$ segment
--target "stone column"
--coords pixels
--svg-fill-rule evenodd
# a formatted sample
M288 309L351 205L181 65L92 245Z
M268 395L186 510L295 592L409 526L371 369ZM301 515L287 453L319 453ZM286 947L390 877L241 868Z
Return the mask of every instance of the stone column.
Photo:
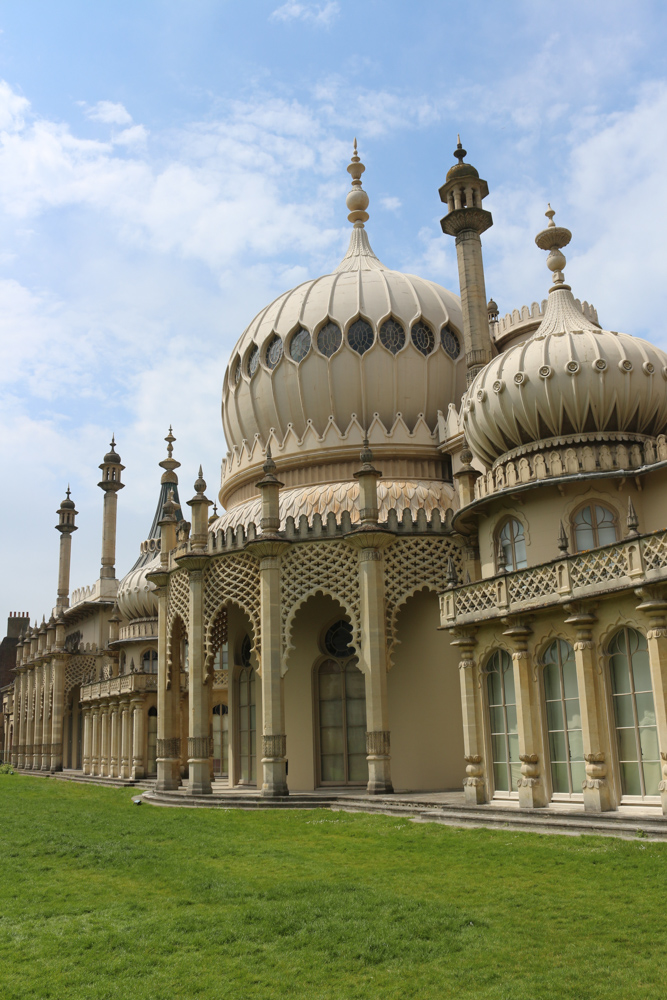
M131 746L131 726L130 707L128 699L123 699L120 704L121 724L121 748L119 777L127 780L130 776Z
M575 637L574 647L579 699L582 723L582 732L586 777L582 786L585 812L609 811L615 808L615 796L608 780L607 761L610 750L604 710L604 688L592 636L592 627L597 618L592 611L581 606L566 606L571 615L564 621L575 628Z
M143 698L137 694L131 701L133 726L132 751L132 762L131 777L136 780L145 777L145 749L146 739L144 721L144 709Z
M91 775L92 759L92 718L90 705L83 710L83 775Z
M49 660L44 666L43 671L43 704L42 727L42 753L41 770L49 770L51 762L51 740L52 720L51 697L52 673L52 664Z
M104 777L109 777L110 740L109 723L109 703L102 704L100 713L101 717L100 722L101 737L100 740L100 775Z
M207 678L205 660L203 608L203 567L206 561L204 556L190 556L179 561L181 565L186 564L189 571L190 598L189 607L189 687L188 710L188 771L187 794L192 795L212 794L209 755L210 747L210 693L212 681Z
M474 647L477 641L473 633L457 633L451 644L460 648L459 672L462 708L464 744L464 758L466 765L466 777L463 782L465 801L467 805L477 805L487 801L487 792L488 778L485 772L484 760L483 711L479 669L474 657Z
M34 696L34 723L33 746L33 770L41 770L42 758L42 741L43 725L44 721L42 711L43 664L34 667L34 683L35 687Z
M517 781L520 808L538 808L548 805L548 797L544 779L544 766L539 764L543 754L542 719L538 679L533 669L532 658L527 648L527 640L532 630L524 622L514 622L503 634L509 638L514 648L512 654L518 728L519 756L521 763L521 776Z
M35 717L35 669L32 665L27 672L27 704L26 727L25 768L32 769L33 759L33 750Z
M119 704L117 700L113 700L110 704L110 745L109 776L115 778L119 777L120 735L120 729Z
M95 705L92 709L92 741L91 764L91 775L96 776L100 775L101 744L100 705Z
M51 749L50 768L51 772L63 771L63 721L66 657L56 656L53 661L53 698L51 728Z
M662 779L659 785L663 814L667 816L667 601L657 592L650 588L643 588L635 591L642 601L636 610L647 615L649 624L647 631L647 640L656 718L656 723L662 763Z
M17 749L16 756L16 766L20 769L24 768L25 764L26 720L27 681L27 671L23 666L18 675L17 683L15 686L15 702L19 707L15 740Z

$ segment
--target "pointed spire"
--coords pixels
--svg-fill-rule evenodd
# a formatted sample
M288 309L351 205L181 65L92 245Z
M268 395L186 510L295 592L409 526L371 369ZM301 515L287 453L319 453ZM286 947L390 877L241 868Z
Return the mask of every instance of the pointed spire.
M195 492L198 494L202 494L205 492L207 485L203 477L203 471L201 463L199 467L198 477L195 482L194 485Z
M159 462L159 466L166 470L161 479L162 484L169 483L178 484L178 479L175 470L182 464L172 457L173 453L173 443L176 439L172 431L172 427L170 424L168 434L164 439L167 443L167 458Z
M562 521L561 519L559 523L558 550L565 556L567 554L569 546L569 540Z
M350 163L347 168L352 178L352 190L347 194L346 203L349 210L348 220L357 228L364 228L364 224L370 217L366 211L369 203L368 195L362 188L361 176L365 170L365 165L361 162L357 152L357 141L355 137L353 152Z
M360 454L360 458L364 470L368 468L372 468L373 455L371 450L367 430L364 436L362 450Z
M592 321L576 302L572 293L570 284L565 284L563 270L567 261L561 249L569 244L572 234L568 228L556 226L554 220L555 211L549 205L545 214L549 221L547 227L539 232L535 238L535 245L548 252L547 266L553 273L553 283L549 290L547 305L542 321L530 339L541 340L552 334L588 331L598 332L600 328L598 324Z
M458 585L458 578L453 558L449 555L447 561L447 568L446 573L447 589L452 589Z
M266 459L263 465L263 470L266 476L271 475L275 473L277 467L272 457L270 442L267 442L266 455Z
M628 497L628 503L627 518L626 522L628 530L628 535L635 536L639 534L638 530L639 522L631 497Z
M462 164L464 159L467 154L467 150L463 149L460 137L460 134L457 134L457 145L456 149L452 155L459 161L459 165Z
M505 551L501 540L499 537L497 545L497 564L498 568L497 570L498 574L503 574L507 573Z

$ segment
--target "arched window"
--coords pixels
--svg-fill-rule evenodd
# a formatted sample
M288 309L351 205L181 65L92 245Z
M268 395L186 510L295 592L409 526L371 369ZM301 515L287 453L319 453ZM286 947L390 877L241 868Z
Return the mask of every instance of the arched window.
M543 657L543 671L552 783L552 792L565 794L580 793L585 776L582 729L574 651L570 643L559 639L550 644Z
M509 518L503 523L498 534L497 557L498 571L510 572L514 570L525 568L527 564L525 538L523 526L517 518Z
M324 784L365 784L368 780L368 767L366 757L366 717L365 678L359 669L351 642L352 630L348 622L341 620L333 624L325 633L323 645L329 656L320 663L317 673L319 726L320 782Z
M383 323L380 329L380 343L391 353L395 355L405 346L406 339L404 330L401 324L392 316Z
M272 370L277 366L283 355L283 344L281 338L274 334L266 348L265 358L267 367Z
M613 637L609 646L609 662L622 790L624 795L658 795L661 769L654 702L646 637L632 628L622 628Z
M330 321L320 329L317 335L317 346L319 351L327 358L332 356L340 347L342 343L342 334L340 329L336 323Z
M126 655L125 651L121 651L119 659L119 675L124 675L126 672Z
M158 670L158 655L156 650L148 650L143 653L142 660L142 672L152 674L157 674Z
M228 747L229 723L228 706L224 704L218 704L213 707L212 716L213 760L215 774L228 775Z
M499 649L492 656L487 665L487 688L495 791L516 791L520 772L519 748L515 691L512 659L508 653Z
M311 340L310 333L302 327L299 327L290 340L289 352L291 359L298 363L303 360L309 352L311 344Z
M582 551L617 542L616 518L610 509L600 504L588 504L577 511L572 519L574 547L576 551Z
M155 774L157 770L156 762L157 754L157 710L154 706L148 710L147 725L147 775Z
M257 779L256 762L256 693L255 688L256 682L255 671L250 662L250 652L251 646L250 637L246 636L242 642L241 651L241 660L243 665L238 677L239 749L239 784L246 784L255 783Z
M374 339L373 328L364 320L359 317L350 327L348 331L348 342L351 348L361 356L373 345Z

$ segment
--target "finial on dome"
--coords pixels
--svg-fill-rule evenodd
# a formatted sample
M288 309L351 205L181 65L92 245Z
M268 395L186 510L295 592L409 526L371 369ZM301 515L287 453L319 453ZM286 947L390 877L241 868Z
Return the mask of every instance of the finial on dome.
M172 425L170 425L168 434L164 439L167 443L168 457L171 459L173 450L173 442L176 440L172 432Z
M460 134L457 134L457 145L456 149L452 155L459 161L459 165L462 164L464 159L467 154L467 150L463 149L460 137Z
M174 470L180 467L180 462L172 458L173 452L173 443L176 439L172 431L172 427L170 424L168 434L164 439L167 443L167 458L158 463L165 471L160 479L162 484L169 483L178 484L178 478Z
M569 546L569 540L562 521L561 519L559 523L558 550L565 556L567 554Z
M547 266L554 274L554 283L550 291L561 289L571 289L564 281L563 270L566 264L566 259L561 250L568 245L572 237L572 233L567 228L556 226L553 220L555 212L548 203L548 209L545 214L549 220L547 228L539 232L535 238L536 245L544 250L548 250Z
M263 465L263 471L267 476L271 474L275 473L277 467L272 457L270 442L267 442L266 453L266 459Z
M357 228L364 229L364 224L370 217L366 211L369 203L369 197L362 187L361 176L365 170L365 165L361 162L357 152L357 141L355 137L350 165L346 168L352 178L352 189L346 197L346 204L349 210L348 219Z
M67 488L66 492L66 496L67 500L70 500L71 492L70 486L69 482Z
M202 494L205 492L207 484L203 478L203 472L202 465L200 465L199 468L198 476L194 484L194 488L197 494Z
M367 430L363 440L362 450L360 454L360 459L364 467L368 466L372 466L373 456L370 446Z

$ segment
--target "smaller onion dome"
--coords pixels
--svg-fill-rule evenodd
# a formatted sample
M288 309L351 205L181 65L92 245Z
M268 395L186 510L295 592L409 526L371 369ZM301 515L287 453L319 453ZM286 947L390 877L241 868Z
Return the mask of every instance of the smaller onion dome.
M468 153L462 146L460 135L457 135L457 147L453 154L459 162L450 168L446 176L446 181L456 178L461 178L467 176L478 178L479 174L477 170L473 165L463 162L464 158Z
M71 499L71 491L68 483L68 485L66 492L66 497L61 503L60 508L63 509L72 510L76 507L74 503Z
M577 434L579 439L621 434L626 439L642 440L647 436L656 436L667 428L667 354L647 341L622 333L603 330L580 310L562 274L566 261L561 249L572 239L570 231L553 223L553 210L548 206L549 226L535 237L538 247L549 251L547 266L555 273L543 320L531 338L496 357L479 373L463 398L463 421L465 435L476 456L489 465L515 448L530 445L534 448L555 446L554 438Z
M104 464L120 464L121 460L119 455L115 452L115 435L112 434L112 440L110 444L110 450L104 457Z

